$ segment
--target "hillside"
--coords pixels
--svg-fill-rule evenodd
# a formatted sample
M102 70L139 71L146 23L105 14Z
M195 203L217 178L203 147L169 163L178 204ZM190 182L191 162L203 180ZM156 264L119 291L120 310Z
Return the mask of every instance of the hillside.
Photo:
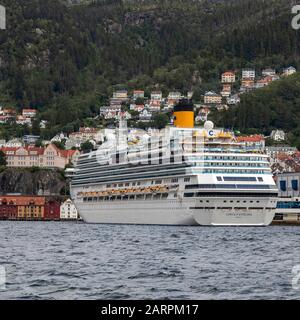
M95 116L100 105L105 102L114 88L142 88L147 92L156 87L164 91L175 90L187 91L192 89L199 94L208 89L216 89L218 85L217 80L221 71L249 66L260 68L267 66L279 68L292 64L299 69L299 32L295 32L290 26L290 4L294 1L280 0L237 0L217 1L163 0L131 1L111 0L74 2L53 0L3 0L2 4L7 7L7 30L0 33L0 104L6 106L10 105L18 107L31 106L40 110L40 117L49 121L48 126L42 133L42 137L49 138L60 130L70 132L77 128L85 118Z
M31 169L25 169L7 168L0 172L0 194L14 193L18 193L26 195L64 195L66 192L66 183L64 178L60 172L55 170Z
M219 113L214 113L213 118L219 125L236 129L246 133L263 133L268 136L272 130L277 128L289 133L288 139L291 144L300 148L300 74L297 73L289 77L274 82L268 86L242 95L240 104L227 111Z

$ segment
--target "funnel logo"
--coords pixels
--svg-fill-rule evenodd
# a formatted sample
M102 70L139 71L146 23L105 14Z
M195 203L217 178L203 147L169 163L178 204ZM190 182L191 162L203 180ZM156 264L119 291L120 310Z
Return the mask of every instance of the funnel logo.
M0 5L0 30L5 30L6 28L6 8L4 6Z

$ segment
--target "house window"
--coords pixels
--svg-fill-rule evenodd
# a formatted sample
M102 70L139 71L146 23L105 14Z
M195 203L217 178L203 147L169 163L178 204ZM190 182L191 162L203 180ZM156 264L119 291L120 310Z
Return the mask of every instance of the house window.
M299 190L298 189L298 180L292 180L291 184L292 182L292 189L295 191Z
M280 180L280 187L281 191L286 191L287 190L286 185L286 181L282 180L281 182Z

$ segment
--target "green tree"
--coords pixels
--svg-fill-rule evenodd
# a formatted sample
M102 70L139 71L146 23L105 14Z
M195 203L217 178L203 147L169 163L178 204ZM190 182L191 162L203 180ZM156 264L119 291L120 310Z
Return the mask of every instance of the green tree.
M0 152L0 166L6 166L7 164L6 157L3 151L1 149Z
M158 129L161 129L165 127L169 122L169 118L167 114L163 113L158 113L154 115L152 119L153 126Z
M66 149L65 148L65 146L64 141L54 141L53 144L57 146L56 147L62 150Z
M93 149L94 148L93 144L89 141L85 141L87 142L83 142L80 147L80 150L83 151L88 151Z

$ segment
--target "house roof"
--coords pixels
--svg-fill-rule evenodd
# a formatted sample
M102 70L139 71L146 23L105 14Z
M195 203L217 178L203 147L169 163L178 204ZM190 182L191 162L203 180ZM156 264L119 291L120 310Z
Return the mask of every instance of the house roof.
M60 150L61 155L64 157L71 157L75 155L76 153L80 153L79 152L78 150L74 150L70 149L72 150Z
M62 150L58 148L57 147L55 144L51 144L44 148L40 147L24 146L26 147L4 147L0 148L0 150L1 150L6 154L9 152L14 152L15 155L17 151L21 150L25 150L28 156L29 155L34 155L32 154L39 155L43 155L45 152L47 148L52 147L55 149L58 155L65 158L73 156L77 151L78 150Z
M44 205L46 201L45 198L46 197L30 196L2 196L0 197L0 201L2 204L5 200L9 205L10 203L21 206L22 205Z
M206 96L218 96L218 97L220 96L216 93L212 91L208 91L210 92L206 92L205 95Z
M292 66L290 66L284 69L285 70L296 70L296 68Z
M266 139L263 136L259 135L255 135L251 136L245 136L237 137L237 141L240 142L258 142L263 141Z
M38 111L35 109L23 109L22 112L30 112L35 113Z
M223 73L222 76L233 76L236 74L232 71L227 71Z

